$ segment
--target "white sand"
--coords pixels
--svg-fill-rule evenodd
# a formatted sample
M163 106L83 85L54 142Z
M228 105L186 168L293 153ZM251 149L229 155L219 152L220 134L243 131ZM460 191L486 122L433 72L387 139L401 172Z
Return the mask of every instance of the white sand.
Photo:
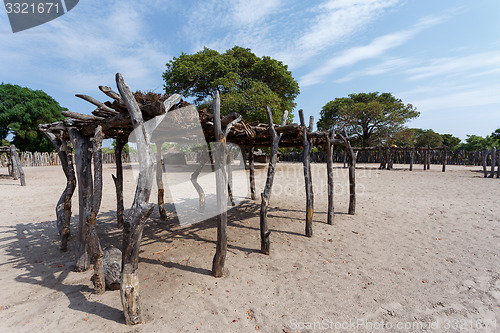
M92 294L91 271L75 274L73 267L76 239L71 239L68 253L61 253L55 222L55 205L66 182L60 167L25 168L27 187L6 177L7 169L0 170L0 332L130 332L267 332L376 331L382 320L395 328L387 331L424 332L500 332L500 249L499 206L500 179L483 179L478 167L449 167L445 174L434 164L429 171L409 171L396 164L397 171L377 170L375 165L360 165L357 174L359 196L356 216L347 215L347 170L336 165L336 204L335 226L326 225L326 172L324 164L314 164L312 168L315 194L314 237L304 238L305 202L301 164L279 164L269 212L271 233L271 257L260 254L258 202L245 201L229 212L229 249L226 265L228 271L225 277L216 279L210 273L216 238L215 219L185 227L159 221L157 210L147 223L140 252L141 292L145 323L134 328L124 325L119 291L110 291L98 296ZM121 233L116 229L114 189L110 175L115 168L105 165L104 201L98 221L102 244L120 247ZM127 169L125 206L130 207L134 186L131 171ZM72 233L76 235L78 207L76 194L73 201ZM261 193L265 180L265 168L257 171L257 194ZM342 325L346 328L350 320L353 326L346 330L334 330ZM396 330L396 325L403 325L403 330Z

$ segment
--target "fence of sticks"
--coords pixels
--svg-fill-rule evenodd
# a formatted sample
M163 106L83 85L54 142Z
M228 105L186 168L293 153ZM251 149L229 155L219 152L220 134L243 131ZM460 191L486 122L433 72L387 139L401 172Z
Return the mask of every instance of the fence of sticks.
M483 157L482 164L483 168L484 178L494 178L496 174L496 178L500 178L500 151L496 147L492 147L491 151L488 149L483 152ZM488 166L492 166L489 172L488 171ZM497 168L496 172L495 171L495 165Z
M117 92L108 87L100 86L100 90L113 100L103 103L87 95L76 95L97 106L90 116L69 111L63 111L64 120L50 124L39 125L39 129L50 139L57 151L67 179L67 184L56 206L57 223L61 238L61 249L66 250L70 232L71 198L78 183L79 203L79 226L76 271L88 270L93 260L94 292L101 293L105 291L102 247L96 229L96 224L102 197L102 162L101 146L104 138L116 138L116 173L113 177L116 189L118 226L123 228L121 287L121 297L126 323L131 325L143 322L139 292L138 263L139 247L145 222L155 207L149 201L154 178L158 188L158 207L161 218L166 218L163 194L163 172L161 166L161 148L154 155L150 148L151 143L162 144L160 135L155 131L166 115L171 115L170 120L160 131L164 131L181 140L187 135L189 128L184 127L177 121L178 117L187 115L201 125L205 141L215 143L215 151L213 155L216 184L217 210L217 234L216 251L212 266L212 274L216 277L222 276L227 250L227 206L232 184L228 182L231 164L227 162L228 147L225 143L232 143L246 148L249 154L250 192L255 200L254 163L253 152L255 147L271 147L271 153L264 190L261 194L260 222L261 252L269 255L271 242L267 213L277 161L278 146L302 148L306 196L305 236L312 237L313 197L310 161L311 147L324 145L329 153L327 160L328 188L328 207L327 222L333 225L334 213L333 162L331 153L335 144L343 145L346 149L349 163L350 199L349 214L355 214L355 171L356 155L350 144L351 137L339 133L313 132L313 117L307 126L301 109L299 113L300 124L286 124L287 111L279 125L274 124L270 108L266 108L268 124L248 123L235 113L222 117L220 113L220 99L217 91L213 97L213 113L198 109L183 100L176 94L152 99L145 95L132 92L119 72L116 76ZM125 219L123 203L123 181L122 150L131 132L134 132L139 164L139 172L133 204ZM204 191L196 181L200 171L206 162L205 158L190 178L199 195L200 208L204 201Z

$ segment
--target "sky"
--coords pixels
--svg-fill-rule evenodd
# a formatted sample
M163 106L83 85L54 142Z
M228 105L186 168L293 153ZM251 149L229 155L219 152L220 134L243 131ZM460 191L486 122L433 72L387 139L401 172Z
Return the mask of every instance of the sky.
M163 92L162 74L166 63L182 53L194 53L206 47L222 52L236 45L249 48L258 56L270 56L285 63L300 86L295 117L300 107L306 116L314 116L318 121L321 108L329 101L354 93L369 92L389 92L406 103L410 103L420 111L420 117L406 124L410 127L430 129L443 134L449 133L464 139L471 134L487 136L500 126L500 1L496 0L286 0L116 0L98 1L84 0L63 16L40 26L13 34L4 7L0 7L0 82L44 90L70 111L90 114L94 107L73 95L86 94L103 101L109 100L98 89L99 84L117 88L114 79L116 72L122 73L132 90Z

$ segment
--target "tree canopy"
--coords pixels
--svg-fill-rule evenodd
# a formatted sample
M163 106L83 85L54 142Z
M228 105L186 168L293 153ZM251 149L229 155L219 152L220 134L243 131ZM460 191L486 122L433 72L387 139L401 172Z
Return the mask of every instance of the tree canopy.
M186 98L194 97L196 105L211 107L208 102L215 90L219 89L221 96L221 114L227 114L237 112L243 115L245 120L256 120L267 123L264 106L270 106L276 122L280 121L284 110L288 110L292 120L292 111L296 105L294 101L299 93L299 86L286 65L279 61L266 56L258 57L249 49L236 46L222 54L214 50L206 48L194 54L182 54L166 64L167 68L163 75L165 92L169 94L178 93Z
M52 145L37 128L39 124L48 123L64 119L61 112L66 109L60 106L58 102L41 90L34 90L16 85L2 83L0 86L0 139L5 140L9 134L13 135L12 143L21 150L26 151L51 151L54 149Z
M418 117L420 113L410 104L404 104L401 100L396 98L390 93L369 92L371 93L365 93L351 94L347 97L338 98L329 102L322 108L317 126L322 130L341 130L346 129L349 134L359 136L359 144L363 146L368 146L386 143L393 134L401 130L406 122L411 119Z

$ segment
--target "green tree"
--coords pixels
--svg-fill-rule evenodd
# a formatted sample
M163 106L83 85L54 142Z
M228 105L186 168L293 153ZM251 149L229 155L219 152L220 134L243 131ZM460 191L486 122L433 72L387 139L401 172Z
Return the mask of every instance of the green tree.
M248 121L257 120L261 122L268 122L264 107L267 105L271 107L275 122L280 121L284 110L290 111L289 120L293 119L292 111L296 105L294 101L299 93L299 86L286 65L279 61L266 56L258 57L248 49L236 46L222 54L214 50L206 48L194 54L182 54L166 64L167 68L163 75L165 92L169 94L178 93L187 98L192 96L199 107L211 107L209 101L214 91L218 89L221 95L221 113L226 114L233 112L238 112Z
M419 112L410 104L404 104L401 100L396 98L390 93L384 93L373 92L369 93L350 94L348 97L337 98L327 103L322 109L320 113L320 118L317 124L318 128L322 130L341 130L346 129L348 133L358 135L359 139L359 143L363 146L367 146L387 143L394 134L404 128L403 125L409 120L419 116Z
M26 151L52 151L54 148L48 139L38 129L38 124L48 123L64 119L61 112L66 109L60 106L58 102L41 90L34 90L16 85L2 83L0 86L0 135L2 140L10 134L14 135L11 143L21 150Z
M443 144L443 140L442 136L438 133L435 132L431 129L424 130L422 129L417 129L416 131L416 135L417 139L416 144L417 147L422 147L429 146L432 148L441 147Z
M417 139L416 132L417 134L417 129L411 128L404 128L394 134L393 136L389 143L395 145L399 147L415 147L416 145Z
M480 136L474 135L467 135L467 139L466 137L465 143L460 144L458 148L459 150L476 151L480 151L491 148L493 145L492 137L488 136L485 138Z
M453 150L455 150L460 143L461 143L461 139L452 135L453 134L441 134L442 140L442 144Z

